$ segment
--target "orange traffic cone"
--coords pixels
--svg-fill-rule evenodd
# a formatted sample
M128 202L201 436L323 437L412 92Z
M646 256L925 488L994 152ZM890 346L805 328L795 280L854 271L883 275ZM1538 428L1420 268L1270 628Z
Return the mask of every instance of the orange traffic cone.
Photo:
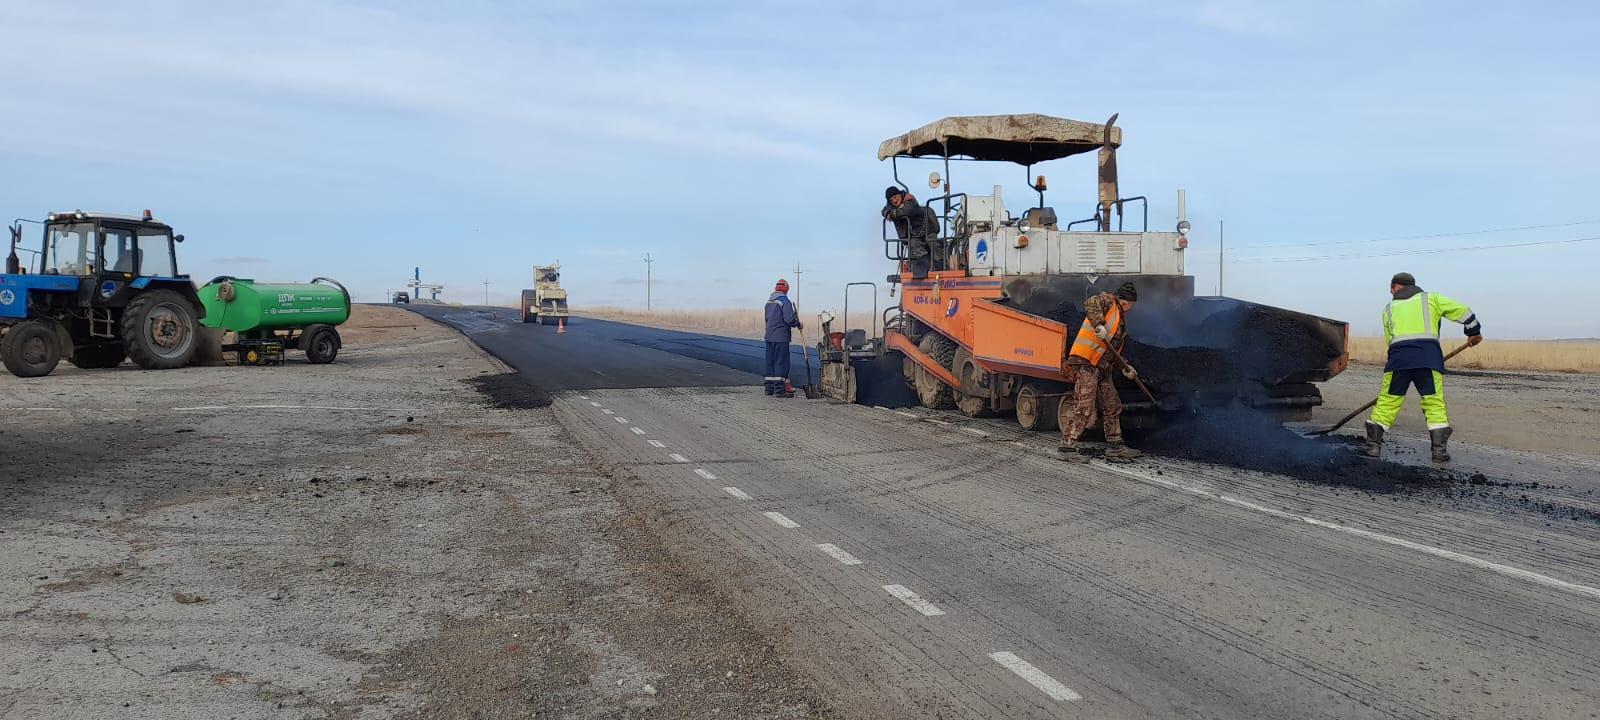
M558 329L557 334L564 334L566 333L564 317L562 318L558 318Z

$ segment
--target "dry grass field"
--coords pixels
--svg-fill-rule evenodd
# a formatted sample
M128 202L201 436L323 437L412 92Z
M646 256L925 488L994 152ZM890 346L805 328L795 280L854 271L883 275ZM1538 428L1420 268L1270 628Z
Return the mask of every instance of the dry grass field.
M1600 372L1600 341L1504 340L1491 339L1467 351L1450 362L1451 367L1462 369L1522 370L1568 372ZM1357 337L1350 340L1350 351L1352 359L1359 362L1382 363L1386 355L1386 347L1381 337ZM1444 341L1446 353L1453 350L1463 341L1458 338L1451 338Z

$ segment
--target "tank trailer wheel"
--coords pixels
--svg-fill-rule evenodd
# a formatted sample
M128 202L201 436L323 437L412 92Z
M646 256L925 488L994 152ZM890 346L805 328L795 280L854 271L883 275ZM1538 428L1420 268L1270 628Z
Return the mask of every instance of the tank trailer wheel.
M190 302L179 294L169 290L152 290L138 296L127 305L122 320L122 340L129 356L141 367L147 369L172 369L188 365L196 350L198 331L197 314Z
M932 409L949 409L955 406L951 387L919 365L915 369L914 386L921 406ZM944 367L949 368L957 347L954 342L935 332L928 332L918 344L920 350Z
M1019 424L1023 429L1031 431L1041 431L1058 429L1060 425L1058 415L1061 397L1052 397L1050 392L1035 383L1026 383L1019 389L1016 401L1016 414Z
M326 364L331 363L336 359L341 342L337 332L333 327L321 326L313 331L306 340L305 347L305 353L309 362L315 364Z
M7 370L17 377L40 377L50 374L61 360L61 353L56 334L51 325L44 321L32 320L16 324L9 328L0 340L0 358Z
M74 349L70 361L75 366L85 369L97 369L112 368L121 364L126 357L126 349L119 343L107 343L103 344L78 347Z

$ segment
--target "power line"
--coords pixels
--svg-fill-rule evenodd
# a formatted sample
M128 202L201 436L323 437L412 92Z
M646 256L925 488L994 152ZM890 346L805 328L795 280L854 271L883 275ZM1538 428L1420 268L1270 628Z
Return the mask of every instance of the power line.
M1240 249L1257 248L1281 248L1370 243L1406 240L1415 240L1465 236L1580 226L1600 223L1599 219L1563 223L1455 232L1349 240L1327 241L1300 243L1266 243L1240 246Z
M1580 238L1561 240L1498 244L1447 248L1421 249L1375 253L1358 253L1304 257L1276 257L1240 259L1234 260L1235 263L1294 262L1305 262L1402 256L1477 251L1538 246L1570 244L1600 240L1600 235Z

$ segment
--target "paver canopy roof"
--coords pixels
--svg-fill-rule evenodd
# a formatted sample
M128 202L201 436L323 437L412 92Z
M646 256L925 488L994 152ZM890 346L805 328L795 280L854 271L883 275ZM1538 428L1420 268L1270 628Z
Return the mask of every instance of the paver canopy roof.
M881 143L878 154L880 160L895 156L964 156L975 160L1006 161L1027 165L1091 151L1100 147L1105 139L1105 125L1037 114L1004 115L947 117ZM1110 140L1113 146L1120 146L1121 128L1112 127Z

